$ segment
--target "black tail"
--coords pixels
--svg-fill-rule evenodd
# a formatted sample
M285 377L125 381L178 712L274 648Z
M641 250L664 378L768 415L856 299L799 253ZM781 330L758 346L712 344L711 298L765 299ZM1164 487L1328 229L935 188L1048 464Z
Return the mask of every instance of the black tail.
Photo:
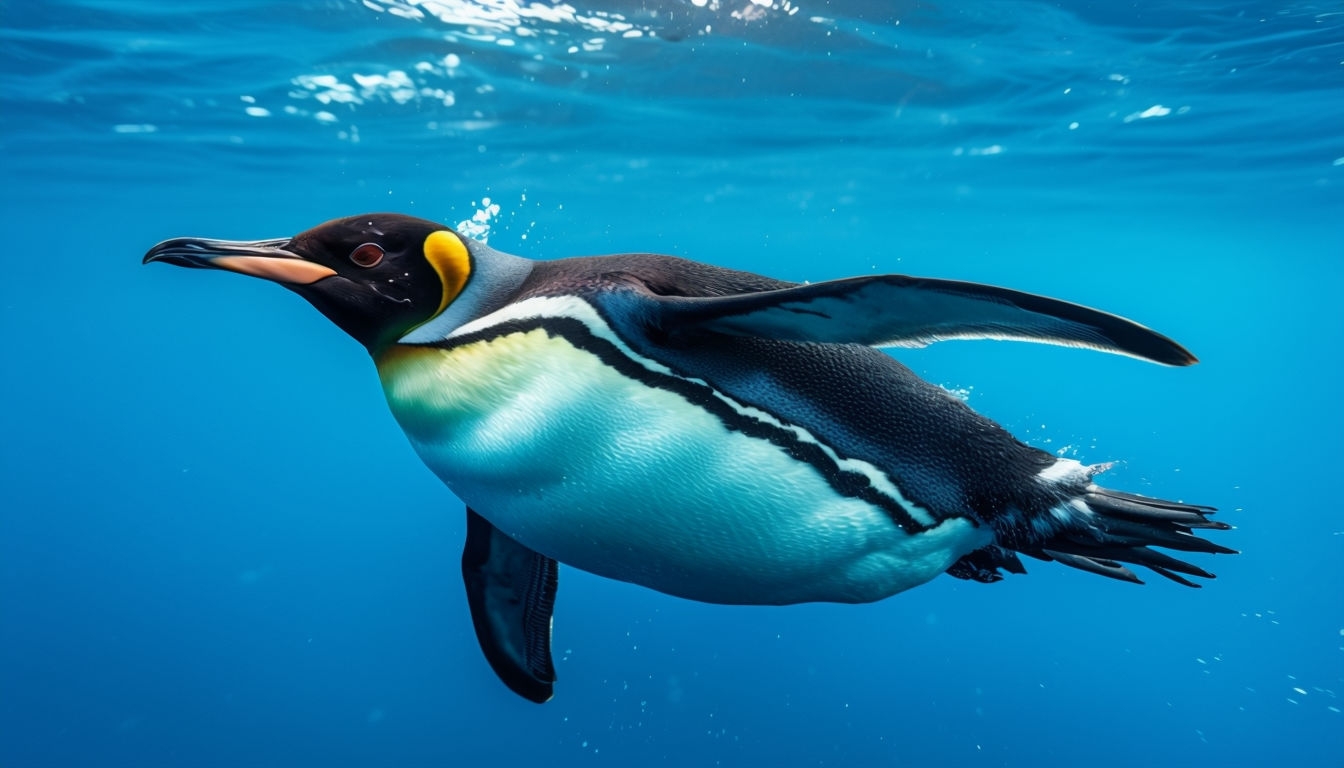
M1200 587L1180 574L1211 579L1214 575L1192 564L1149 548L1158 547L1176 551L1221 554L1237 554L1234 550L1200 538L1193 533L1193 529L1228 530L1230 525L1208 519L1215 508L1166 501L1104 489L1092 484L1080 498L1092 512L1087 527L1061 531L1032 548L1021 548L1022 553L1042 560L1053 561L1093 573L1135 583L1144 583L1124 563L1143 566L1169 579L1190 587Z
M1095 574L1139 584L1144 582L1124 564L1143 566L1169 579L1190 587L1201 586L1180 574L1203 578L1214 578L1214 574L1185 561L1150 548L1157 547L1178 551L1218 554L1237 554L1235 550L1207 541L1194 534L1194 529L1229 530L1230 525L1208 519L1215 508L1167 501L1108 490L1089 483L1071 504L1078 513L1072 516L1076 524L1061 526L1046 538L1023 543L1020 539L1009 546L991 545L962 557L947 573L956 577L989 583L1002 579L999 569L1018 574L1026 572L1017 557L1017 552L1045 561L1054 561Z

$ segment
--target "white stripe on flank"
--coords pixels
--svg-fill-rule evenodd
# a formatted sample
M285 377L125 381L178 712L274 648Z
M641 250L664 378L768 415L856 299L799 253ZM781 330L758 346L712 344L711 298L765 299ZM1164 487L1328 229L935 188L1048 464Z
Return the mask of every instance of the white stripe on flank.
M816 446L841 470L860 474L866 477L875 489L899 505L921 526L935 526L939 522L928 510L907 499L888 475L871 463L853 458L840 458L833 449L800 426L785 424L769 412L737 402L701 379L682 376L661 363L636 353L611 329L592 305L577 296L533 297L507 306L495 312L464 325L447 335L446 340L471 334L513 321L546 318L566 318L582 322L593 335L610 343L631 360L653 372L677 378L706 388L741 415L792 433L802 442Z

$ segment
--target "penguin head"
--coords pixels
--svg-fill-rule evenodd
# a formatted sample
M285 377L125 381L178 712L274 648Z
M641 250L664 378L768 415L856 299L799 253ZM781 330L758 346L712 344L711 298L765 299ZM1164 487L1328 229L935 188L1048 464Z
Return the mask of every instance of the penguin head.
M441 224L398 214L371 214L332 220L288 239L233 241L180 237L157 244L144 257L143 263L162 262L188 267L222 269L272 280L299 294L374 354L412 329L436 317L461 296L472 278L477 257L505 256L461 236Z

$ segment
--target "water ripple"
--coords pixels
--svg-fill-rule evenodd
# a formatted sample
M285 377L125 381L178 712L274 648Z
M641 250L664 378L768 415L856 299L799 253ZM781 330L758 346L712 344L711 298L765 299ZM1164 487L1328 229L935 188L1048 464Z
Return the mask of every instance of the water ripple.
M92 3L68 0L10 8L0 35L0 149L21 158L77 149L104 157L133 142L186 163L207 161L211 150L247 148L253 159L303 166L316 153L340 152L356 161L426 150L536 153L541 150L634 156L653 152L705 159L772 157L800 148L879 152L889 167L977 162L1029 169L1099 169L1144 179L1181 174L1220 184L1251 167L1291 184L1339 184L1337 131L1344 118L1344 16L1315 4L1147 3L1143 12L1084 2L867 3L854 0L692 0L659 5L620 0L581 3L502 0L354 0L300 3L220 2L181 6L144 2Z

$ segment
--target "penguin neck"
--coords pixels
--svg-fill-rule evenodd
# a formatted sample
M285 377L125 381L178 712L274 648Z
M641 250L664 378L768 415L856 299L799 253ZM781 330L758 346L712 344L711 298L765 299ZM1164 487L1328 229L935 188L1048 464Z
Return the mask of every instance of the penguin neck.
M466 240L472 263L472 271L461 293L443 311L405 333L396 342L402 344L426 344L441 341L460 326L491 313L509 303L532 271L536 262L525 258L497 251L477 241ZM371 350L376 358L379 351Z

